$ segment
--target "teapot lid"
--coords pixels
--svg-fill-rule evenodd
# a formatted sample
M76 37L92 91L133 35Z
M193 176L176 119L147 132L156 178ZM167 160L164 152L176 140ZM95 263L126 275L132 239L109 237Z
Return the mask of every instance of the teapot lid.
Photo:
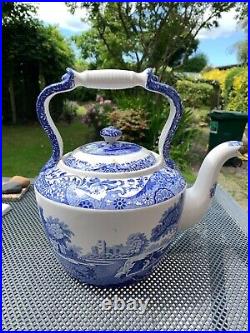
M155 165L159 159L158 155L137 144L123 141L118 141L123 133L118 129L112 126L101 129L100 134L105 140L86 144L63 156L62 161L65 166L81 171L88 172L115 173L139 171Z

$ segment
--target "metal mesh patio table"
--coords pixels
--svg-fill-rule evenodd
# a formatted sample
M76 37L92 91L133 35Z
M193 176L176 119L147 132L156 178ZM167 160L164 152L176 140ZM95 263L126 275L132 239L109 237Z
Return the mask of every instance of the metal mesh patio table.
M200 223L180 234L170 246L167 255L152 275L145 280L132 285L118 288L100 288L83 284L72 278L66 273L57 261L47 240L38 216L33 187L32 186L20 202L11 202L12 210L3 218L2 229L3 236L2 319L3 330L173 330L247 330L247 215L228 194L218 187L210 209ZM126 305L130 298L144 301L149 298L148 307L143 315L138 309L131 311L126 308L122 311L115 310L112 306L110 310L102 310L102 301L107 298L113 301L115 296L124 300Z

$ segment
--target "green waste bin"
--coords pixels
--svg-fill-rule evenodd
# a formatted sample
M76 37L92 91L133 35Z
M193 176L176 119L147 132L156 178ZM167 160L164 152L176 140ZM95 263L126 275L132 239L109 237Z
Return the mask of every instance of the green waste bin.
M248 113L238 112L225 111L219 110L214 110L209 114L211 119L210 124L209 147L208 149L209 151L221 143L232 140L241 141L242 139L246 124L248 119ZM237 165L235 158L228 161L227 165Z

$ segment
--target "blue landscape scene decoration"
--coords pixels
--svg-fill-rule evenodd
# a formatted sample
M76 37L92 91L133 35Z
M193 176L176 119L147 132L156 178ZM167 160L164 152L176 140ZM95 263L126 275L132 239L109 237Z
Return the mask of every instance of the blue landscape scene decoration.
M181 214L183 205L183 196L181 196L178 202L164 212L158 224L152 229L150 237L141 232L134 233L129 235L125 243L110 245L107 241L102 239L97 241L91 248L89 252L83 253L83 249L72 244L72 238L74 234L70 229L68 225L56 218L50 216L45 218L43 210L40 206L39 212L42 219L46 234L52 245L58 259L71 274L74 277L84 282L95 284L121 284L148 275L165 253L170 241L177 231L177 223Z

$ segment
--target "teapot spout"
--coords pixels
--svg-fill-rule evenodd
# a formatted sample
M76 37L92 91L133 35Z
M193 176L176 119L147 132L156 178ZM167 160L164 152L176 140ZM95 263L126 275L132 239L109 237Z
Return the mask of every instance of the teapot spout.
M184 205L182 215L180 221L180 230L184 230L193 224L198 223L200 219L204 214L208 208L212 198L214 195L216 187L218 175L222 166L229 159L238 156L238 152L242 146L242 142L236 141L230 141L221 144L211 150L204 160L201 166L196 180L193 186L187 189L184 200Z

